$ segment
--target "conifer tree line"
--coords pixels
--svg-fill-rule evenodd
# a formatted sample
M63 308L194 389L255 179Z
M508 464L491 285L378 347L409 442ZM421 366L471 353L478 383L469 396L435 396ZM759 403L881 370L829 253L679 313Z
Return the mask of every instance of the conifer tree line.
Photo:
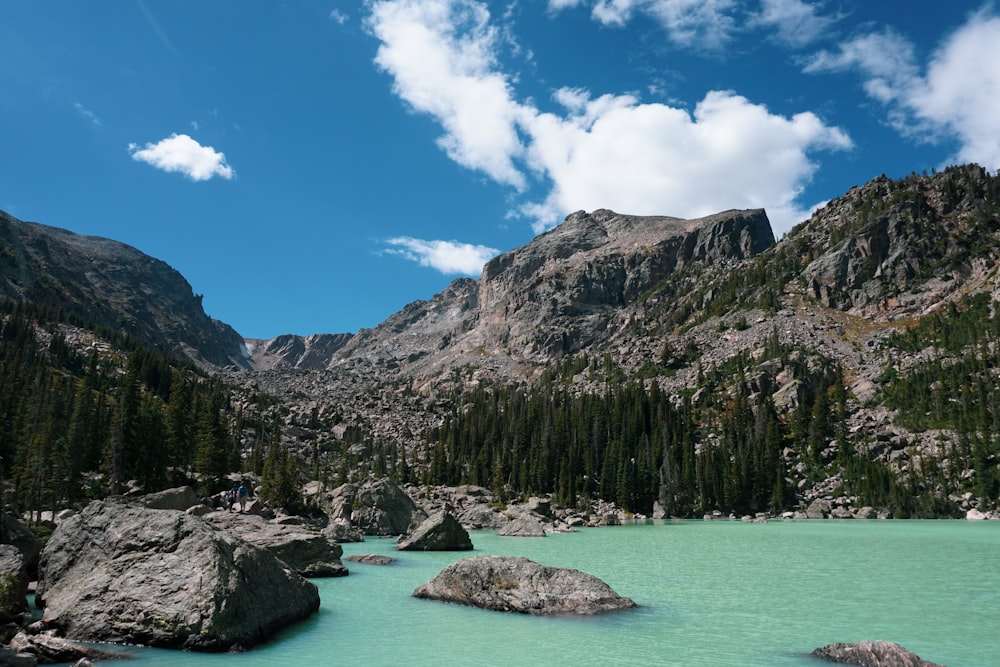
M57 324L75 321L65 314L22 302L0 301L0 488L9 490L2 499L5 510L17 512L59 509L92 498L123 493L134 486L147 491L160 490L197 472L206 482L205 492L241 465L234 435L238 426L227 389L221 380L200 373L189 363L180 362L160 352L147 349L127 337L104 329L99 336L113 345L83 354L67 343Z

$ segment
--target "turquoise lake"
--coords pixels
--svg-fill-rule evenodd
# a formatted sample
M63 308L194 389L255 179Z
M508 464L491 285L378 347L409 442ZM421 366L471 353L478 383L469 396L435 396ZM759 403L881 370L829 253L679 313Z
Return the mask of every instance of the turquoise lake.
M955 667L1000 666L1000 522L930 521L806 521L758 523L690 521L587 529L543 538L498 537L494 532L472 532L475 552L416 553L395 551L395 540L373 538L363 543L344 545L345 553L378 553L398 558L394 564L383 566L347 563L352 573L346 578L316 580L323 601L319 614L244 654L199 654L135 648L133 665L154 667L207 665L253 667L332 665L658 665L684 667L818 666L829 664L807 656L812 649L832 642L883 639L903 644L927 660ZM640 605L640 609L599 617L535 617L500 613L412 598L411 592L447 565L468 555L522 555L544 564L576 568L598 576Z

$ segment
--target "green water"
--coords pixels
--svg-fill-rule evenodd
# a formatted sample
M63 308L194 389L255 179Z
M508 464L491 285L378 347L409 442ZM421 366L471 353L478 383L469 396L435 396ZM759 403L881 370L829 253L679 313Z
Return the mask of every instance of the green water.
M925 521L802 521L759 525L736 522L691 522L599 528L541 538L503 538L489 532L473 532L474 554L523 555L544 564L577 568L598 576L641 605L637 610L593 618L544 618L492 612L412 598L409 593L448 564L472 554L396 552L391 539L344 545L345 553L381 553L399 559L389 567L350 563L350 577L317 581L323 602L320 613L269 643L242 655L211 655L144 650L129 665L157 667L205 665L259 667L282 665L628 665L769 667L826 665L806 656L814 648L835 641L883 639L902 643L925 659L955 667L1000 666L1000 522Z

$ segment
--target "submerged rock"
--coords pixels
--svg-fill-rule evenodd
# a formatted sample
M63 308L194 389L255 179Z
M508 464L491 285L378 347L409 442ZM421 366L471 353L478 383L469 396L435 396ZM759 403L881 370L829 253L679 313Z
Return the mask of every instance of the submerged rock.
M178 512L93 501L84 511L60 524L47 543L41 557L38 596L44 603L43 624L70 639L92 642L108 642L215 651L249 647L266 639L275 631L310 615L319 608L318 587L291 571L271 553L238 537L231 531L215 529L203 520Z
M473 545L469 534L462 526L448 511L442 510L424 521L414 532L400 540L397 549L402 550L441 551L473 550Z
M495 556L479 556L462 560L444 569L429 582L418 587L413 593L415 597L463 604L491 610L539 615L554 614L572 614L591 615L628 609L637 606L630 598L620 596L607 584L596 577L577 570L544 566L526 558Z
M944 667L941 665L924 660L901 645L885 641L877 640L852 643L835 643L813 650L812 655L831 662L868 667Z

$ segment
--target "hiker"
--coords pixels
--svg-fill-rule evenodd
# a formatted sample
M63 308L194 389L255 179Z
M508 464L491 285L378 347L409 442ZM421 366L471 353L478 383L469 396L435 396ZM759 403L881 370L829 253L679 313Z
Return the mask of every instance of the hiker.
M248 490L245 484L241 483L237 490L238 497L240 506L240 512L243 512L245 510L245 506L247 499L248 494Z

